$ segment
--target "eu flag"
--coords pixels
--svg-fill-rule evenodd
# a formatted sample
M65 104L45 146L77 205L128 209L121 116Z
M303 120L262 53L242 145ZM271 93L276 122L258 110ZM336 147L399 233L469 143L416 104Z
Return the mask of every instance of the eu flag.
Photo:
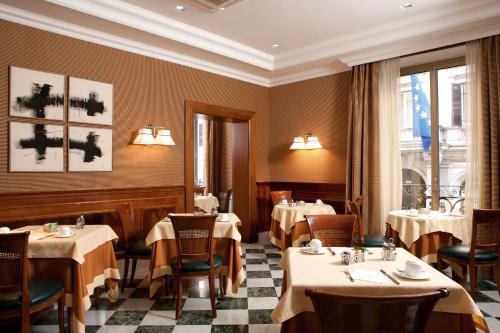
M413 108L413 133L414 137L420 137L421 139L424 151L428 151L431 145L431 112L429 100L422 88L422 84L417 74L412 74L411 77L412 90Z

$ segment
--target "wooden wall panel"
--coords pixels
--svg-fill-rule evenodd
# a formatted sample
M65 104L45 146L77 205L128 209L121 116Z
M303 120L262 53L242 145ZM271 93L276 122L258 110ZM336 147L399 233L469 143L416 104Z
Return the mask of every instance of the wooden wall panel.
M268 155L269 123L269 89L264 87L156 59L111 48L0 20L0 40L2 42L0 56L0 192L39 191L159 186L184 185L184 101L190 100L252 111L257 114L256 169L257 180L269 181ZM9 66L15 66L93 80L112 83L114 88L113 150L113 172L33 173L8 173L8 108ZM169 147L149 147L128 145L132 132L147 124L153 124L170 128L177 146Z
M319 183L291 182L257 182L258 226L258 232L269 231L271 222L271 215L273 207L270 195L271 191L292 190L292 198L296 201L303 200L307 202L315 202L316 199L320 199L325 203L333 206L337 214L341 214L345 213L345 184Z

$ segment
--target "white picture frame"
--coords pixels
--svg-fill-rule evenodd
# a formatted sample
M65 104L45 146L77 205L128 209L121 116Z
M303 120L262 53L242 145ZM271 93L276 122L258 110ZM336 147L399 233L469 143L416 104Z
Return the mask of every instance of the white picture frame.
M112 144L112 129L70 126L68 128L68 171L72 172L85 171L112 171Z
M64 121L64 115L65 80L64 75L50 73L11 66L10 71L9 113L9 116L14 117L33 118Z
M28 123L11 121L9 124L9 172L64 172L64 126L60 125L37 123Z
M79 78L69 77L68 121L72 122L103 125L112 125L113 121L113 85L108 83L93 81Z

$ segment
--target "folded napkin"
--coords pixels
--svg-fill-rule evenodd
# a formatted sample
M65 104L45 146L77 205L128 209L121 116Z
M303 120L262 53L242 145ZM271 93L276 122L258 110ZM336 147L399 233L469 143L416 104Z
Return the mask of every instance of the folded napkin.
M351 277L355 280L370 282L381 284L383 284L386 282L386 278L381 272L364 269L356 269L350 272Z

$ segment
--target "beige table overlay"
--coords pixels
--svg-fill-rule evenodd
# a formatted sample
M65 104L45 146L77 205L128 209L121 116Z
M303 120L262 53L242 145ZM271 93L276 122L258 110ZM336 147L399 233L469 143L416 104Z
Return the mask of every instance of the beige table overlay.
M49 234L43 232L42 225L22 227L14 231L31 230L28 247L29 267L29 278L54 279L64 282L65 288L65 304L71 311L70 325L72 332L85 333L85 313L91 306L90 296L93 294L95 287L106 285L108 298L112 301L116 301L118 297L118 286L117 281L120 277L113 247L113 243L118 237L108 225L88 225L83 229L70 228L76 234L68 238L57 238L53 236L43 239L39 238Z
M389 228L386 232L386 236L399 236L395 239L396 243L403 243L405 248L409 249L414 254L418 256L427 263L431 263L436 262L437 250L442 246L446 246L456 244L462 242L468 242L469 239L465 216L451 216L447 214L440 214L433 216L426 214L420 214L417 216L409 216L408 211L401 210L390 212L387 217L386 222Z
M302 242L310 240L309 233L309 228L304 216L306 215L327 214L335 214L335 211L332 206L325 204L306 203L305 206L299 206L289 207L286 203L286 205L279 204L274 207L271 215L272 219L271 228L269 235L272 243L283 251L285 251L287 247L291 246L298 247Z
M195 196L194 201L194 206L199 208L208 213L211 213L212 209L215 209L219 207L219 203L217 197L213 196Z
M472 315L477 327L483 329L488 327L479 309L467 292L458 284L430 266L424 263L425 269L431 274L431 278L427 280L412 280L400 278L394 273L397 267L404 267L404 262L409 259L418 260L417 258L402 248L397 248L397 262L382 261L379 248L373 250L373 254L367 254L367 262L345 266L341 263L340 248L335 248L336 255L334 256L329 253L322 255L311 255L303 254L300 249L291 247L283 255L279 265L285 270L287 285L286 290L272 314L273 323L282 323L304 312L315 312L310 298L306 297L304 292L306 287L316 288L323 291L332 292L347 295L369 295L373 296L392 295L404 295L427 292L443 288L449 289L450 295L437 303L434 312L439 312ZM377 271L383 269L402 283L398 286L386 278L383 284L359 281L351 282L344 273L346 267L351 271L360 268Z
M241 258L241 235L238 230L237 226L241 223L240 219L233 213L228 213L229 221L225 222L221 221L217 221L214 228L214 253L223 256L223 265L222 272L227 277L226 286L226 293L237 293L238 287L246 278ZM174 274L170 265L172 258L176 256L175 236L172 224L168 219L159 222L155 225L146 237L146 245L153 245L153 249L150 267L150 297L153 297L164 282L163 276Z

